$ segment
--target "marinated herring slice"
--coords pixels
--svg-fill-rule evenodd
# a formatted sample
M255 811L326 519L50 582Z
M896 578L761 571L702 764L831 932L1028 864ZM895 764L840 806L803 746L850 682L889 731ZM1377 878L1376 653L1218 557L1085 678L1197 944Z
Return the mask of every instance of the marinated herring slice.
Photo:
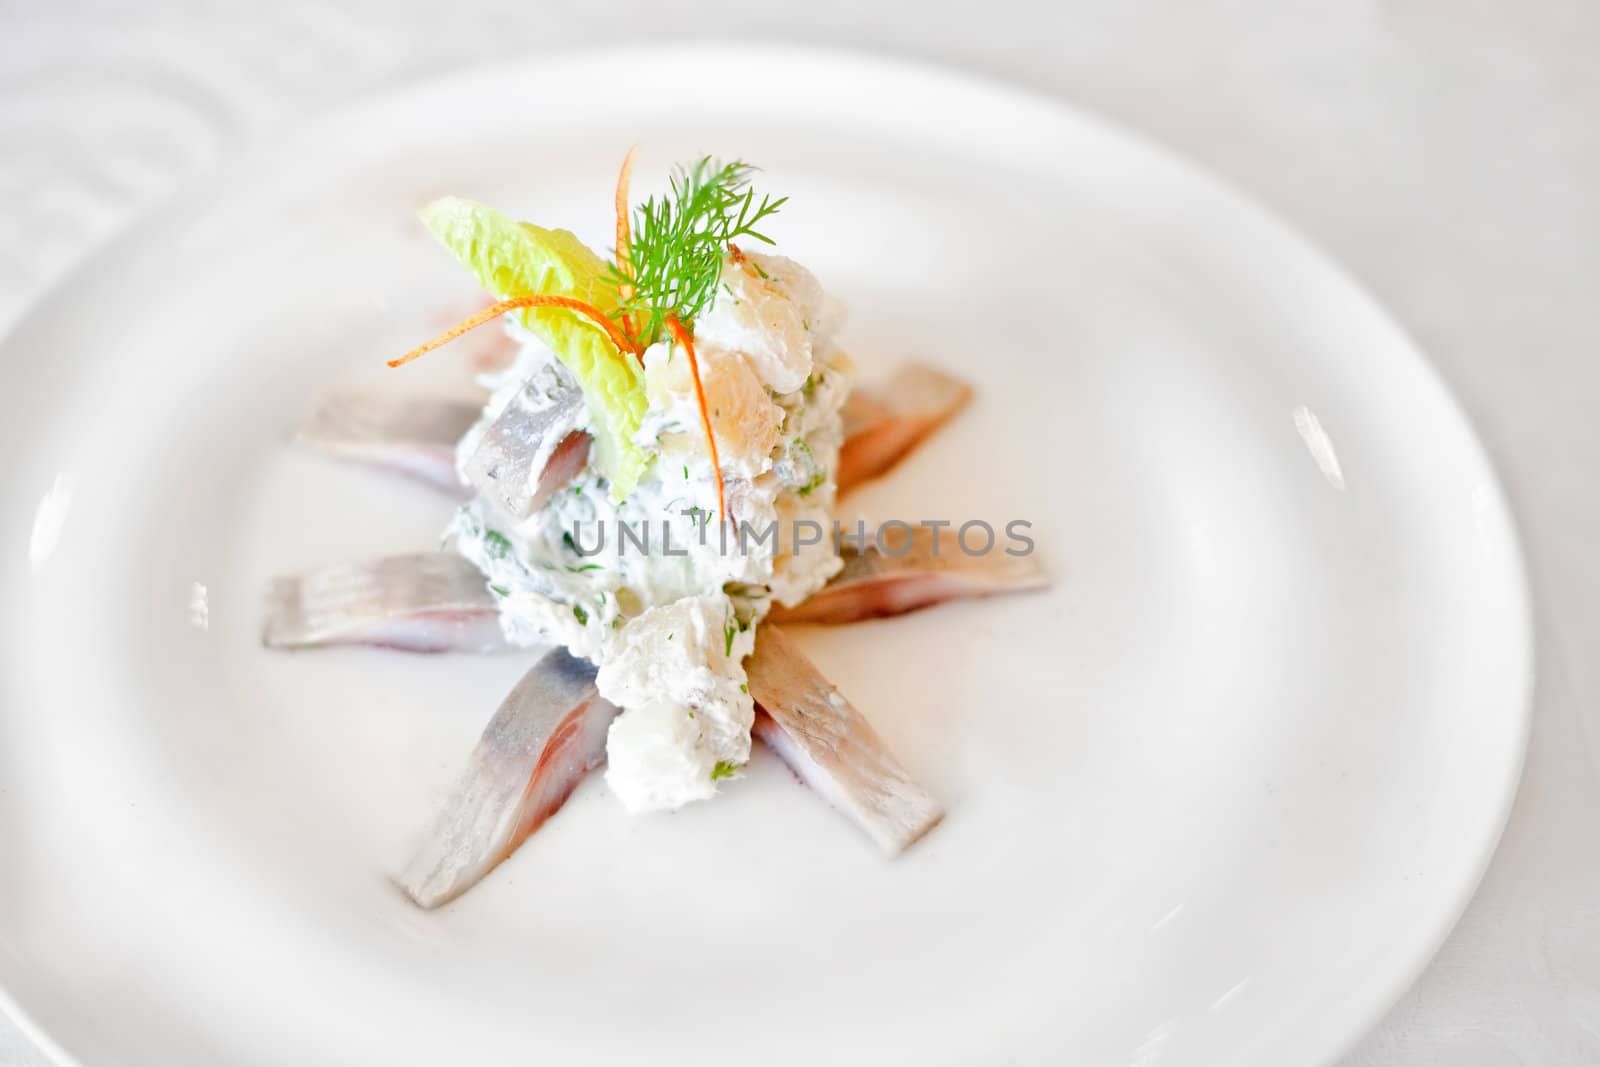
M911 363L900 367L888 383L874 390L855 390L842 408L845 440L840 452L837 482L840 494L886 473L972 400L972 386L925 364Z
M467 480L474 488L497 503L511 517L520 521L542 506L556 490L568 483L584 469L589 457L591 437L582 429L585 412L584 395L573 386L548 383L549 376L535 376L515 392L496 418L487 426L462 468Z
M842 552L843 569L821 590L795 607L775 605L767 618L782 623L842 624L873 618L899 615L951 601L1046 589L1050 583L1048 575L1033 555L1013 556L993 545L983 554L970 555L962 549L955 533L919 525L909 531L909 539L894 540L892 545L874 545L861 552L848 547Z
M754 732L796 775L864 831L884 852L893 855L909 847L942 819L944 810L895 760L867 721L810 662L778 627L768 624L761 630L754 654L745 662L750 689L762 714L757 717Z
M298 575L275 578L270 585L262 631L262 643L271 648L302 649L338 645L368 645L417 652L488 652L508 648L499 623L498 606L481 573L457 553L438 551L400 555L322 568Z
M607 730L618 710L597 694L594 667L558 648L545 654L508 695L485 730L422 845L397 881L400 886L420 907L433 908L448 902L475 885L561 807L583 776L604 761Z
M402 474L464 499L471 494L456 471L456 444L482 414L482 403L420 396L399 396L373 392L348 392L330 395L296 432L294 443L337 458Z

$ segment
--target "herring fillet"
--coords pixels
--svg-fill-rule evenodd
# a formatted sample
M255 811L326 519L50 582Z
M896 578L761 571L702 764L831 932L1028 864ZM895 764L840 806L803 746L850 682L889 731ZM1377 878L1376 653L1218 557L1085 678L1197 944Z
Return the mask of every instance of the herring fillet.
M295 433L295 444L341 459L400 473L462 498L470 494L456 470L455 451L457 442L482 414L482 403L421 396L401 396L364 392L331 394Z
M513 519L522 519L533 513L583 469L590 453L590 436L579 428L585 413L583 394L575 387L540 388L535 378L516 391L499 415L490 423L465 466L464 473L471 486L499 504Z
M970 385L930 366L914 362L899 367L889 381L876 389L855 389L845 403L843 411L845 439L840 451L836 481L840 495L891 470L933 433L968 404L974 392Z
M895 855L910 846L941 820L944 813L941 805L903 770L865 719L776 626L762 625L754 652L746 661L749 690L760 711L752 732L807 784L866 833L886 854Z
M498 606L481 573L470 562L453 552L438 551L402 555L330 566L297 575L274 578L269 588L262 630L262 643L270 648L301 649L336 645L369 645L418 652L491 652L509 647L500 628Z
M950 601L1045 589L1050 584L1047 573L1033 555L1011 556L996 544L980 556L964 553L954 532L919 526L912 529L909 541L842 552L843 568L821 590L792 609L775 604L767 620L782 623L843 624L874 618L903 614ZM885 548L899 548L899 555L890 554Z
M434 826L396 882L417 905L430 909L448 902L475 885L561 807L585 774L603 762L608 728L618 709L597 694L594 667L559 648L546 653L511 691L489 723L435 820Z

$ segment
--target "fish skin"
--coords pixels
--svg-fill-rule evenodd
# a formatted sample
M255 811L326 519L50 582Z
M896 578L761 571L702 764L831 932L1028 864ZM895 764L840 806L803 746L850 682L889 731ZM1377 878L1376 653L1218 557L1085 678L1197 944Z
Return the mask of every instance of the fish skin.
M519 389L487 428L464 468L468 484L498 504L512 519L525 519L583 470L589 455L591 437L580 429L586 409L582 392L570 383L550 380L555 376L536 376Z
M298 445L345 461L396 472L463 499L472 495L456 469L455 444L482 414L482 402L364 392L331 394L294 435Z
M417 652L492 652L509 648L499 625L498 605L479 570L455 552L437 551L394 556L321 568L298 575L274 578L269 588L261 641L269 648L301 649L339 645L368 645Z
M849 546L842 552L843 568L817 593L793 608L775 604L767 619L771 622L834 625L903 614L951 601L1047 589L1050 579L1034 555L1013 556L995 545L983 555L971 556L961 550L955 531L919 526L911 529L910 545L896 557L875 544L860 552Z
M417 905L428 910L450 902L479 882L564 804L583 776L603 762L608 727L619 711L597 694L594 667L560 649L551 650L517 683L490 721L419 849L396 882Z
M746 660L748 686L759 710L753 733L806 783L857 826L887 855L897 855L921 838L943 818L943 807L900 766L867 721L775 625L763 625L758 634L755 652Z
M927 438L968 405L974 395L971 385L928 365L914 362L900 366L888 382L876 388L854 390L843 408L844 439L835 476L840 495L886 473L901 462Z

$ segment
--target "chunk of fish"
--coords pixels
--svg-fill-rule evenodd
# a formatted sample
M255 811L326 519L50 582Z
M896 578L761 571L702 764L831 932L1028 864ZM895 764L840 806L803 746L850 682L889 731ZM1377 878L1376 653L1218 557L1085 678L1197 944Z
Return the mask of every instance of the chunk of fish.
M875 389L856 389L846 401L843 412L845 438L840 454L836 481L841 494L888 471L969 403L973 394L972 386L936 369L916 362L902 366L886 384Z
M997 545L979 556L964 553L953 531L920 526L911 529L909 538L891 536L890 543L869 546L861 552L848 545L841 554L844 566L822 590L793 608L774 605L768 620L783 623L844 624L866 619L898 615L950 601L1038 590L1048 587L1050 579L1034 555L1012 556Z
M294 442L308 448L352 462L400 473L465 499L471 493L456 471L455 450L457 442L481 414L482 406L471 401L387 395L379 393L343 393L330 396L298 430Z
M440 551L401 555L321 568L301 575L275 578L270 586L262 633L263 644L275 648L298 649L335 645L369 645L419 652L488 652L509 648L499 625L496 598L487 588L485 578L472 564L454 552Z
M474 886L562 806L583 776L603 761L608 727L619 711L596 693L594 667L558 648L547 653L511 691L488 725L443 806L428 837L398 879L399 886L422 908L437 908Z
M908 775L888 751L868 722L776 626L764 625L758 633L755 651L745 662L750 692L760 710L753 731L796 775L867 834L886 854L894 855L909 847L943 818L943 807Z
M570 482L586 465L591 437L579 428L586 410L582 394L576 387L559 382L552 376L536 376L518 390L497 417L490 423L464 468L469 484L499 505L514 519L523 519L543 505L555 491Z

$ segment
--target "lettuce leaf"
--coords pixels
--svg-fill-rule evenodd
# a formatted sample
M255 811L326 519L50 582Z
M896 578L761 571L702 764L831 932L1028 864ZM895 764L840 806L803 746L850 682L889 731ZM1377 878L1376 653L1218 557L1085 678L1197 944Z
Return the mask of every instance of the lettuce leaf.
M426 205L419 214L426 227L474 274L481 285L499 298L538 294L567 296L591 303L609 315L617 309L618 295L607 279L607 264L569 231L546 229L510 218L480 203L448 196ZM572 372L583 391L594 423L597 466L609 481L613 498L620 499L632 491L653 458L632 441L648 408L641 366L630 353L620 352L600 327L581 314L561 308L529 308L516 312L524 326L545 343Z

